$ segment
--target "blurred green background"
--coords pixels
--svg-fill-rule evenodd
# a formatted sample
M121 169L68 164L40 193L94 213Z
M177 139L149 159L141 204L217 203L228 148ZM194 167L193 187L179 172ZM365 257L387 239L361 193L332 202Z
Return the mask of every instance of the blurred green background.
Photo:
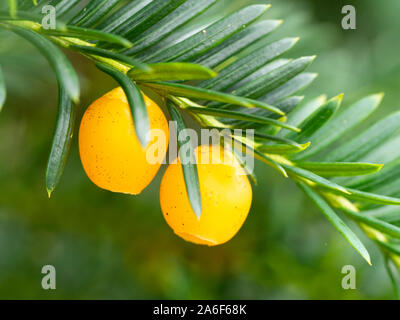
M134 197L106 192L95 187L87 178L80 163L76 138L60 185L49 201L44 184L44 174L56 117L57 89L55 77L44 58L28 44L2 31L0 35L0 62L4 67L9 96L0 118L0 298L5 299L149 299L372 299L393 298L393 292L382 264L382 258L372 242L364 238L372 256L373 266L369 267L290 181L286 181L268 167L258 164L259 187L254 187L254 200L248 219L236 237L225 245L213 248L195 246L175 236L163 219L158 201L159 185L164 168L142 194ZM346 105L367 94L384 91L386 95L380 114L391 112L397 108L400 97L400 19L400 0L370 1L274 0L266 16L270 18L284 18L284 23L271 39L286 36L300 36L301 40L288 57L317 54L318 58L309 69L320 76L306 91L306 100L325 93L331 96L344 92ZM70 55L81 77L82 95L78 113L78 120L89 103L116 85L80 56ZM354 4L357 10L357 30L344 31L341 27L341 8L346 4ZM44 291L41 287L41 268L47 264L55 265L57 272L57 290ZM349 264L357 268L357 290L343 290L341 268ZM264 1L223 0L220 8L230 12L247 3Z

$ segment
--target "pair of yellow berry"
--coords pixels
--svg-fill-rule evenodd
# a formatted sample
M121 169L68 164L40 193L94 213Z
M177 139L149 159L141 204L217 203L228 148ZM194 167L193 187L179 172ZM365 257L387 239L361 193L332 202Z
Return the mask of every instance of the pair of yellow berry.
M213 246L227 242L237 233L246 219L251 205L252 197L252 189L243 169L231 152L215 145L201 145L194 150L197 161L204 154L208 153L211 160L214 153L219 152L220 156L211 163L198 163L197 167L198 171L202 204L202 211L200 221L192 210L187 194L181 163L179 159L168 167L162 179L160 190L160 198L161 208L165 219L174 232L185 240L198 244ZM127 98L121 88L116 88L91 104L85 113L82 119L79 132L79 147L81 160L85 171L91 181L99 187L110 191L136 195L149 185L160 168L161 163L149 163L146 156L149 147L160 142L152 133L150 142L147 148L143 149L136 135ZM150 123L151 132L155 129L162 130L165 134L167 141L169 134L167 121L162 111L156 103L144 95Z

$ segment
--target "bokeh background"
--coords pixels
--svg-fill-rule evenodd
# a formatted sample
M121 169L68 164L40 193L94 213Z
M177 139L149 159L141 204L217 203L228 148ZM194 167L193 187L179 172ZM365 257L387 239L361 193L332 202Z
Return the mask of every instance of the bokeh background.
M382 258L372 242L363 237L372 255L373 266L369 267L290 181L283 179L270 168L259 164L256 169L260 185L254 188L254 200L248 219L236 237L225 245L215 248L195 246L176 237L163 220L158 199L160 181L164 167L150 186L138 197L115 194L98 189L87 178L80 163L76 138L61 183L49 201L44 184L44 174L56 117L57 89L55 78L45 59L27 43L1 31L0 36L0 63L4 66L9 98L0 116L0 298L5 299L160 299L393 299L393 292L382 264ZM318 79L305 91L306 101L323 93L329 96L344 92L346 105L365 95L384 91L386 95L378 116L399 108L400 92L400 19L400 0L323 1L317 0L273 0L267 18L284 18L284 23L270 40L285 36L300 36L301 40L288 57L317 54L318 58L309 70L319 73ZM83 92L78 114L78 120L91 102L116 85L80 56L69 55L80 74ZM344 31L341 27L341 7L351 3L357 8L357 30ZM55 265L57 272L57 290L44 291L41 287L41 267L47 264ZM341 268L349 263L357 269L357 290L343 290ZM225 0L218 10L232 11L247 3L266 1Z

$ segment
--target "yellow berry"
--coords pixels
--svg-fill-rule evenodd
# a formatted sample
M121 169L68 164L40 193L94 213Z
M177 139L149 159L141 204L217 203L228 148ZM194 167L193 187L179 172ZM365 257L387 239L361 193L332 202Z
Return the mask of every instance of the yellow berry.
M211 246L222 244L230 240L239 230L246 219L251 206L252 198L252 188L244 170L232 153L228 150L216 145L205 145L195 148L195 154L199 178L202 209L200 221L196 216L191 207L187 194L181 163L179 159L168 167L162 179L160 190L160 199L161 207L165 220L178 236L193 243ZM204 161L207 157L213 161ZM220 156L216 156L219 152Z
M146 153L151 148L158 147L160 159L165 156L168 143L168 123L162 111L156 103L143 94L150 123L150 142L144 150L136 135L128 101L122 88L118 87L92 103L86 111L82 119L79 132L79 148L82 165L89 179L99 187L110 191L131 194L139 194L153 179L160 167L161 161L155 163L149 162ZM154 129L158 129L165 133L165 140L154 134Z

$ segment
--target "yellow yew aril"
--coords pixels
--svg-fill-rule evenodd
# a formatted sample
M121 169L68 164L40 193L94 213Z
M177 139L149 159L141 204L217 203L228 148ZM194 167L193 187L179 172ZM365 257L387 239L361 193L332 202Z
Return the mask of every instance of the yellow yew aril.
M199 178L202 209L200 220L196 216L190 205L187 193L180 159L177 159L176 163L170 164L163 177L160 189L160 201L163 214L166 221L176 234L187 241L202 245L215 246L225 243L235 236L248 216L252 200L252 190L251 185L244 170L233 154L228 150L216 145L203 145L195 148L195 153ZM203 161L207 158L211 161Z
M156 149L160 152L158 156L161 160L165 155L168 144L168 123L160 107L143 93L150 123L150 142L144 150L136 135L130 108L125 94L122 88L118 87L92 103L86 111L82 119L79 131L79 149L82 165L89 179L100 188L115 192L130 194L138 194L150 184L160 167L161 161L149 161L146 155L150 148ZM160 138L159 131L164 132L165 139Z

